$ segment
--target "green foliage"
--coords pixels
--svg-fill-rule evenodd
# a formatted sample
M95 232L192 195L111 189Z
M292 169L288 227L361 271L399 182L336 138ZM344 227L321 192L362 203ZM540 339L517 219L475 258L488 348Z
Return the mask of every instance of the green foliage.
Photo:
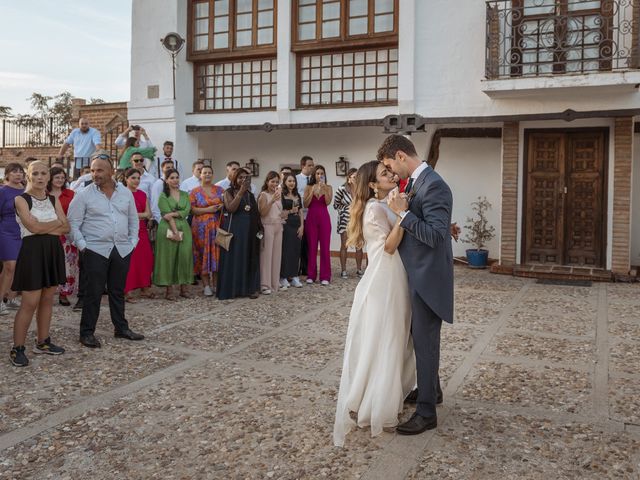
M104 104L106 103L103 99L99 98L91 98L88 103L88 104L93 105L100 104Z
M493 207L486 197L478 197L477 201L471 203L472 209L475 213L474 217L467 217L467 222L465 226L467 232L465 236L461 241L472 244L479 250L483 248L495 235L495 228L489 224L485 214Z
M13 116L12 109L11 107L3 106L0 105L0 118L9 118Z
M28 142L30 146L40 146L50 144L57 144L61 143L72 127L72 100L73 96L68 92L64 92L54 96L48 96L35 92L29 98L32 109L34 113L17 115L16 120L17 124L27 128L32 132L29 136Z

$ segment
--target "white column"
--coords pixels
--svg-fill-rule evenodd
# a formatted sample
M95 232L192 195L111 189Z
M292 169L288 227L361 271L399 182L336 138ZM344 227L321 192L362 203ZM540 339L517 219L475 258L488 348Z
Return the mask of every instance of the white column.
M415 53L416 31L416 0L401 0L399 10L399 32L398 61L398 109L399 113L415 113Z
M290 110L295 107L295 56L291 52L291 0L278 0L277 5L277 96L276 102L278 117L278 121L282 123L289 123L290 114Z

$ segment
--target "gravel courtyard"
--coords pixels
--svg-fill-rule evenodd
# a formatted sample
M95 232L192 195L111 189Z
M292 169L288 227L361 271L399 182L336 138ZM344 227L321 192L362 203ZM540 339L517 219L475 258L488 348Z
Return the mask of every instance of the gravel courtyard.
M567 479L640 478L640 284L595 284L591 287L556 286L456 267L456 324L443 326L441 372L445 401L439 412L439 428L417 437L402 437L391 433L372 439L367 429L349 434L345 450L332 447L331 432L350 303L357 279L335 279L329 287L314 285L252 300L220 301L201 297L172 303L154 299L126 306L132 328L148 336L144 343L114 339L105 296L97 333L104 347L94 352L77 343L79 314L56 305L51 338L68 349L64 356L43 358L29 353L31 366L17 370L8 361L13 317L0 317L0 478L111 479L357 479Z

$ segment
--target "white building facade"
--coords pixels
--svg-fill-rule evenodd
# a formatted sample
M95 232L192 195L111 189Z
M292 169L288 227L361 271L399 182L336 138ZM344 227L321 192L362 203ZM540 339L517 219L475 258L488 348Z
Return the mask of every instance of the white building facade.
M259 187L268 171L297 165L304 154L325 167L334 189L346 179L336 174L335 163L343 156L354 168L375 157L377 149L389 132L409 133L421 153L449 183L454 193L454 220L462 225L471 213L470 202L483 195L494 205L488 216L498 235L487 246L503 271L523 272L530 266L560 271L574 268L595 269L625 276L640 259L640 147L635 120L640 117L640 58L638 30L640 15L632 0L381 0L136 0L133 4L131 99L128 121L143 125L156 143L173 139L184 174L195 159L210 159L216 178L224 177L224 164L233 159L243 165L254 158L261 170L254 182ZM172 31L186 39L186 46L176 57L175 100L171 59L159 40ZM454 254L463 256L466 244L454 244ZM338 235L334 234L332 250L339 247Z

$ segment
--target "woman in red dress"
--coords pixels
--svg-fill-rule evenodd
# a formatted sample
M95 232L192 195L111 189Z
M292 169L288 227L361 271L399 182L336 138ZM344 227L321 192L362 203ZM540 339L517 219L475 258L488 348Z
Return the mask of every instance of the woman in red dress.
M132 295L132 290L141 289L141 296L147 298L155 298L154 294L150 290L154 261L151 245L148 235L147 226L147 222L152 216L147 196L144 191L138 189L140 182L140 172L134 168L130 168L125 171L123 183L132 191L134 197L139 220L139 240L132 254L128 273L125 286L125 297L128 302L134 303L135 301Z
M59 304L68 307L70 303L67 297L77 292L77 283L79 276L79 272L78 253L77 249L71 242L68 235L61 235L60 238L65 256L66 279L66 283L58 288L59 300ZM67 215L69 205L74 196L74 191L66 187L68 179L66 171L62 168L58 167L53 167L50 171L50 179L47 188L49 194L59 199L65 215Z

